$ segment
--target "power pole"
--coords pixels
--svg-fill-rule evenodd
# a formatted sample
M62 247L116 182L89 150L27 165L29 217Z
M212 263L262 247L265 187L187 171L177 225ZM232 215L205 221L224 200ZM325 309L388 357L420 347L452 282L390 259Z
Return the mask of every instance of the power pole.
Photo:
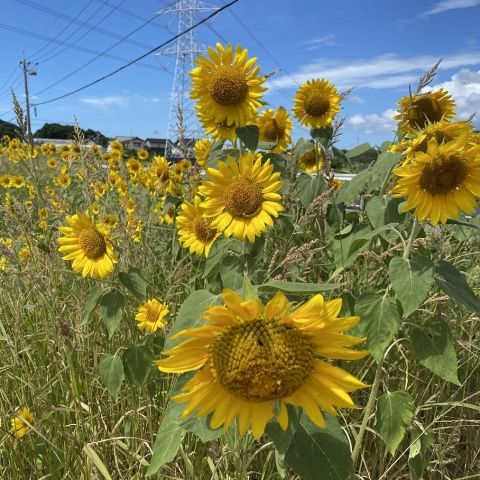
M23 59L20 63L23 69L24 81L24 86L26 102L26 110L27 130L27 134L29 143L33 148L33 136L31 128L30 104L29 100L28 81L28 75L37 76L36 68L39 63L27 62L24 56Z
M180 135L188 141L194 138L200 138L202 130L197 119L193 101L189 98L191 80L189 74L194 67L194 61L198 54L206 52L206 48L197 39L196 30L192 30L177 39L175 44L172 48L161 51L158 55L175 57L175 69L170 101L170 109L168 119L166 157L171 157L179 154L176 144ZM217 7L200 0L177 0L175 5L165 9L164 13L174 14L178 19L178 34L197 23L203 14L217 10ZM179 125L179 117L182 117L183 125Z

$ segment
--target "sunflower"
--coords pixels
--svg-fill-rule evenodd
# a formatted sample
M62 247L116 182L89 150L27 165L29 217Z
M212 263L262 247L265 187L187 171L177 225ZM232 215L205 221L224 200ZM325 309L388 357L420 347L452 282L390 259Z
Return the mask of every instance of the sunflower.
M53 157L50 157L47 162L47 166L52 169L56 168L57 164L57 160Z
M176 218L180 244L185 248L189 248L190 252L201 256L205 251L205 256L207 257L214 242L219 235L218 231L210 226L211 220L203 217L203 210L200 205L201 201L200 197L196 196L193 204L186 201L181 205L181 212Z
M24 178L21 176L12 176L10 180L10 185L16 188L21 188L25 187L26 183Z
M273 109L269 109L261 113L257 118L256 122L260 131L260 135L259 139L262 141L273 142L277 144L273 151L276 153L286 150L292 141L290 135L293 128L292 122L285 108L280 106L275 113Z
M314 146L312 149L307 151L300 156L298 160L298 164L299 168L309 174L316 173L322 170L324 164L326 159L326 155L325 151L322 147L318 147Z
M221 295L225 305L208 307L203 314L206 322L203 326L184 330L172 338L191 337L163 354L169 357L154 362L162 372L177 373L199 370L185 385L182 393L173 397L178 402L188 402L182 416L187 416L194 412L199 416L210 415L210 427L216 429L223 425L225 430L236 417L242 437L251 424L254 437L258 439L263 434L266 424L274 415L275 403L279 402L278 422L284 431L288 425L287 403L303 408L313 422L320 427L326 426L320 408L337 415L336 407L354 408L354 404L348 393L368 386L345 371L319 358L354 360L364 357L368 352L346 348L365 340L342 333L358 323L359 317L338 317L342 303L341 298L326 302L320 293L298 308L293 308L280 291L264 306L256 299L244 301L232 290L225 289Z
M0 186L2 186L4 188L9 188L11 185L11 176L7 175L0 175Z
M267 229L267 225L273 226L272 217L277 217L279 212L285 210L279 202L281 196L277 192L282 186L279 172L273 173L273 166L269 160L263 163L260 153L248 152L240 157L238 164L232 157L228 157L228 162L218 162L218 169L208 168L209 180L202 182L199 191L206 199L201 205L204 210L204 216L208 218L215 217L210 226L222 232L227 237L233 236L239 240L247 239L253 243L256 236L260 236Z
M141 170L142 172L142 166L140 162L136 159L132 157L126 161L127 170L129 171L130 175L137 175Z
M206 135L211 135L214 139L218 141L225 140L235 141L237 137L236 133L236 129L238 125L234 122L229 124L225 121L218 122L210 116L202 113L197 110L197 115L203 128L205 131Z
M225 47L218 42L215 49L209 46L208 51L209 57L200 55L196 61L197 67L190 72L192 79L192 87L191 98L198 100L197 105L200 111L206 112L217 122L225 122L229 125L233 124L244 125L255 116L258 109L261 105L260 100L265 89L262 85L266 78L259 76L260 66L255 66L257 58L248 59L248 50L243 49L238 44L234 53L231 43Z
M86 214L78 213L72 216L67 216L66 219L68 226L59 227L59 230L65 235L57 239L60 246L58 250L66 253L63 260L72 260L72 269L76 272L81 272L83 277L90 276L96 278L104 278L112 273L117 259L112 246L108 239L108 230L103 226L96 225L91 218Z
M416 152L414 158L405 162L393 172L400 178L392 191L392 197L406 197L407 199L403 208L404 212L415 209L414 215L421 221L430 218L432 225L437 225L439 221L445 224L448 218L457 219L461 211L471 214L476 206L480 192L480 146L465 148L465 143L460 139L439 145L435 137L429 141L427 152Z
M205 138L205 139L198 140L195 144L194 148L196 164L201 167L205 167L213 142L210 140Z
M168 306L155 299L150 299L138 308L138 311L135 317L139 329L145 333L153 333L160 328L164 328L166 324L165 317L169 312Z
M24 437L27 433L30 427L29 424L31 425L33 422L33 416L28 406L19 409L16 415L11 421L11 426L10 433L14 435L15 437L20 438Z
M302 84L296 93L294 100L295 105L292 109L295 116L302 125L311 127L324 128L330 125L336 115L340 110L340 103L343 99L333 84L323 79L314 79Z
M147 159L149 155L148 151L144 149L140 149L137 153L137 157L141 160L145 160Z
M404 96L397 103L400 107L398 114L393 118L399 121L399 126L400 130L406 133L425 128L428 124L451 119L455 114L455 105L447 91L444 91L441 87L438 91L419 94L411 94L411 96Z

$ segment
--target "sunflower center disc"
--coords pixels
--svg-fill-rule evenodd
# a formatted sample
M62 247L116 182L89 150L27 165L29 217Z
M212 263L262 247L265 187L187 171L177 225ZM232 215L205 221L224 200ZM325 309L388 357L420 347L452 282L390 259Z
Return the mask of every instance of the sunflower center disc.
M322 95L321 95L316 92L313 92L305 98L304 103L304 107L307 114L314 117L319 117L325 115L329 111L330 107L330 101Z
M281 127L276 119L273 119L266 121L263 127L263 134L266 140L270 141L275 142L282 138L285 132L285 129Z
M420 179L420 187L433 195L442 195L454 190L460 185L461 185L467 174L467 169L461 160L453 156L453 157L444 158L440 157L424 167Z
M430 95L426 94L423 96L417 97L412 103L407 116L410 125L416 128L423 128L430 122L434 123L440 121L443 116L443 112L440 103Z
M215 229L210 228L210 222L202 217L198 217L193 220L192 225L193 231L197 239L205 243L209 242L215 237L216 233Z
M149 323L156 323L158 319L159 315L159 313L157 310L150 307L147 307L146 316L146 321Z
M84 253L87 257L91 259L95 259L99 258L105 254L107 250L106 243L104 238L96 229L90 228L86 228L81 231L79 235L79 243Z
M238 70L233 66L225 65L218 68L211 74L209 82L209 92L214 101L223 106L234 106L240 104L246 97L248 93L248 86L246 78L244 74Z
M225 207L228 213L235 217L252 217L261 209L263 200L262 187L253 180L247 177L236 177L226 189L223 198Z
M313 346L305 335L293 326L260 319L255 319L233 326L217 337L211 347L210 356L210 366L221 385L231 393L247 401L256 402L262 402L287 397L296 391L305 381L313 369Z

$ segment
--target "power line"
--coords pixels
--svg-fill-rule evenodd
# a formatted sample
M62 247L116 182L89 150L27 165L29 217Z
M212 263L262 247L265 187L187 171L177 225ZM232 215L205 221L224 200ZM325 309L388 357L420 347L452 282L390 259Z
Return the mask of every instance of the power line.
M201 25L239 1L240 0L233 0L219 8L206 17L190 27L172 37L158 46L151 49L145 53L113 71L85 85L65 94L46 101L37 103L31 105L38 106L54 102L72 95L92 86L116 74L134 64L158 50L162 48Z

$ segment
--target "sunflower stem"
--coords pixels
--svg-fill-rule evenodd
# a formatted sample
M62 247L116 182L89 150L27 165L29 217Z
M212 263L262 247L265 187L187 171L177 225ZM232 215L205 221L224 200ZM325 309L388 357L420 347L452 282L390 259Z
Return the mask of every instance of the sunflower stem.
M359 456L362 444L363 437L369 422L370 418L376 399L381 379L383 366L385 355L384 353L377 366L374 379L366 407L365 408L361 426L356 439L355 445L353 450L352 455L353 464L355 465Z
M411 233L409 238L408 243L404 251L403 258L406 260L408 260L410 256L413 245L414 242L419 232L420 228L420 224L417 218L418 217L415 217Z

